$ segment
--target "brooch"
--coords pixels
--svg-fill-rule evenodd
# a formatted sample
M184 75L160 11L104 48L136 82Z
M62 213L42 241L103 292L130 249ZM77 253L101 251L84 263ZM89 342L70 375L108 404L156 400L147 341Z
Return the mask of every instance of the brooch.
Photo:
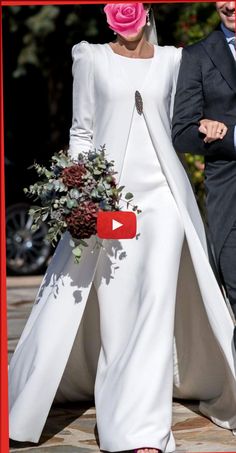
M139 114L140 116L143 112L143 103L141 95L139 91L135 91L135 103L137 111Z

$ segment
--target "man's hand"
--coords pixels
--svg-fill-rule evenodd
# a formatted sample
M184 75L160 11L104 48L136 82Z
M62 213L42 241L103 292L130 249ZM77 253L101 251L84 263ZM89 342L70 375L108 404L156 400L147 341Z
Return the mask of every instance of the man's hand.
M227 126L223 123L217 121L206 119L202 119L200 122L199 131L204 134L205 134L205 137L203 141L206 143L210 143L216 140L223 139L226 134L228 130Z

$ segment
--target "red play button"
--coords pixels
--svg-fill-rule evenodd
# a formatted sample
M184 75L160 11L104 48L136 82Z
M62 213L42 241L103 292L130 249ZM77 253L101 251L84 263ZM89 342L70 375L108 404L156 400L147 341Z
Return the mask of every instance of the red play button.
M97 234L99 238L104 239L130 239L136 237L136 214L133 212L125 212L121 211L109 212L99 212L97 219Z

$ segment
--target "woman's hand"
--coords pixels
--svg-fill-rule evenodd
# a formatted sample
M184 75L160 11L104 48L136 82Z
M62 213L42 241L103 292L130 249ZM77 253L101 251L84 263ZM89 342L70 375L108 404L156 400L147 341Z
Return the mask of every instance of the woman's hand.
M227 126L223 123L217 121L206 119L202 119L200 122L199 131L204 134L205 134L204 142L206 143L210 143L214 141L219 139L223 139L226 134L228 130Z

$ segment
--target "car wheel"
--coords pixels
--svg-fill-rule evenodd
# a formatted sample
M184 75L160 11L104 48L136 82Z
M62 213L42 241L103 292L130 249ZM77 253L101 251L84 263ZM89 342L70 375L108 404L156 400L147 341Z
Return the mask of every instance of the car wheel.
M45 239L48 229L46 224L42 223L37 231L33 232L31 230L33 220L28 211L29 211L30 205L20 203L8 207L6 211L6 252L7 270L10 274L19 275L27 275L36 274L43 271L46 265L51 252L51 244Z

